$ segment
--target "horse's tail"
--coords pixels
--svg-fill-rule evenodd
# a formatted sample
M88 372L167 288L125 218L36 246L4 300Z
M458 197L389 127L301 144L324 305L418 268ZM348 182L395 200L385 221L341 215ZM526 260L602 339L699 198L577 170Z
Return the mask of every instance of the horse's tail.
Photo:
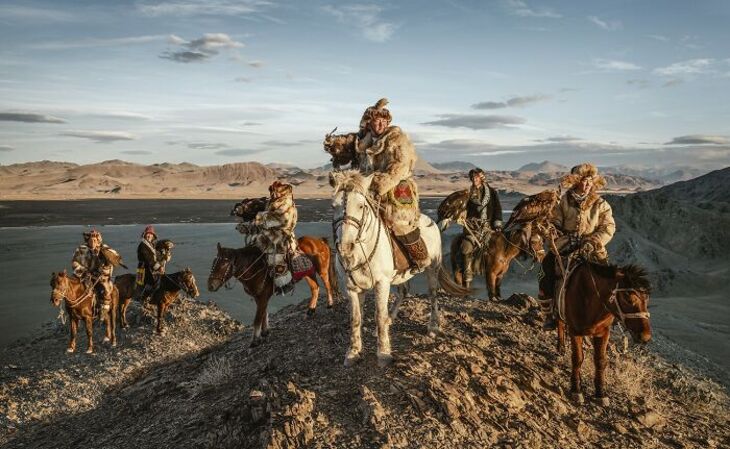
M334 251L331 251L330 254L328 270L328 274L331 290L332 288L334 297L340 299L341 295L338 276L335 267L335 263L336 255ZM329 246L328 238L322 236L322 240Z
M449 275L446 271L442 263L440 263L438 267L438 278L439 286L443 289L445 293L450 295L455 296L465 297L472 294L474 290L462 286L453 281Z

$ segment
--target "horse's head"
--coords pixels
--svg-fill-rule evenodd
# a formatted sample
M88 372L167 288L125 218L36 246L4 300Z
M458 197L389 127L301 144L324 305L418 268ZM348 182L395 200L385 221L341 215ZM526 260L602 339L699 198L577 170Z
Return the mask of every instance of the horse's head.
M368 195L368 191L374 175L364 176L355 170L348 170L343 172L333 172L332 181L334 188L334 193L332 205L334 214L333 219L333 231L335 235L337 249L341 257L347 259L353 255L356 244L360 242L368 217L373 215L373 210Z
M55 307L59 306L61 302L66 296L70 288L69 279L67 275L66 270L62 271L64 272L52 273L50 281L50 286L52 289L50 301Z
M217 254L213 262L207 283L209 291L214 292L218 290L221 286L233 276L233 257L232 249L223 247L217 242Z
M200 295L195 278L192 271L188 266L182 271L180 273L180 277L179 279L187 294L189 296L192 298L196 298Z
M615 306L618 307L619 316L624 316L623 320L625 325L629 330L635 342L640 343L646 343L652 339L652 332L649 319L648 304L651 291L651 285L646 272L643 268L635 265L627 265L618 269L616 275L618 282L615 294Z

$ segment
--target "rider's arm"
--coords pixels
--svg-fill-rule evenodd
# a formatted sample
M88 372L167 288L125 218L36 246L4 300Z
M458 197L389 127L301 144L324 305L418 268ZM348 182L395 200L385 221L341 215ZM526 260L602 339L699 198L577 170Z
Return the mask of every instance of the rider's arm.
M75 275L80 278L84 276L88 271L88 270L85 264L85 260L84 253L81 248L77 248L72 259L72 268Z
M615 222L612 213L612 209L610 205L607 201L600 199L597 205L599 217L598 223L594 231L585 237L586 240L591 241L596 248L601 248L606 246L612 238L615 232Z
M160 265L156 259L156 254L143 244L140 244L140 246L138 249L138 259L143 262L145 266L149 268L152 271L156 271L160 269Z
M397 138L385 143L390 146L391 150L389 160L383 172L375 173L371 186L371 190L375 191L378 195L383 196L392 190L400 181L409 177L412 175L412 168L416 160L415 150L405 134L401 134Z

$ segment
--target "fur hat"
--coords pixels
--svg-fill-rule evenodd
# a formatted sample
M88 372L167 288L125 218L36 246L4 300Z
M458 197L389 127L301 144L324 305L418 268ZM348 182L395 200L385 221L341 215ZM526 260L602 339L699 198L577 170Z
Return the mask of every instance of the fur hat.
M156 240L157 239L157 235L152 225L147 225L144 230L142 234L143 239L147 234L152 233Z
M382 98L373 106L368 107L363 114L360 123L360 130L365 130L372 119L381 117L386 119L389 125L392 120L392 116L389 110L385 107L389 102L387 98Z
M93 227L90 231L86 232L83 233L84 242L85 241L89 242L87 241L91 238L94 237L98 238L101 243L102 239L102 236L100 232L94 228Z
M594 182L593 186L593 190L599 190L606 186L606 181L604 177L598 174L598 169L594 164L588 163L583 163L572 167L570 174L566 175L562 178L560 183L563 188L568 189L572 189L578 182L584 178L589 177L593 178Z
M469 179L472 180L476 177L475 176L479 174L486 177L486 173L480 168L474 168L470 170L468 174Z
M269 192L271 197L276 198L283 197L281 196L291 195L293 188L291 184L284 183L276 179L269 187Z

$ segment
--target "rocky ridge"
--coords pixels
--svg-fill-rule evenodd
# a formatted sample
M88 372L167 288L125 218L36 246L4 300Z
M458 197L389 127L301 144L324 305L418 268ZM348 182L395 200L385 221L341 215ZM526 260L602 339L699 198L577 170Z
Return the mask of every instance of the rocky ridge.
M373 301L365 301L364 358L355 367L343 368L342 363L349 336L349 310L345 303L305 319L306 304L287 307L272 317L273 331L261 347L248 348L249 332L236 332L237 324L220 320L219 311L192 302L178 306L166 337L151 339L151 326L141 317L133 329L150 350L122 341L117 355L107 350L93 357L63 355L62 336L57 334L5 352L2 393L16 402L14 428L0 439L19 447L85 446L99 448L126 447L195 447L238 448L345 447L349 448L546 447L727 447L730 443L729 401L723 388L643 348L622 349L620 338L610 350L607 386L612 401L606 407L590 401L583 405L574 404L566 393L569 385L569 357L558 357L554 350L554 335L542 333L533 300L525 295L514 295L502 303L441 297L443 333L432 339L425 330L430 306L424 297L407 298L391 330L395 363L386 369L376 367ZM592 393L590 350L583 368L586 394ZM124 355L149 353L141 367ZM35 364L47 351L55 351L42 369ZM87 389L73 386L93 376ZM8 369L9 355L20 358ZM669 343L659 340L652 344L660 348ZM39 416L32 415L45 406L47 410ZM11 422L4 409L3 424ZM211 312L216 319L200 317ZM221 325L225 331L211 332Z

